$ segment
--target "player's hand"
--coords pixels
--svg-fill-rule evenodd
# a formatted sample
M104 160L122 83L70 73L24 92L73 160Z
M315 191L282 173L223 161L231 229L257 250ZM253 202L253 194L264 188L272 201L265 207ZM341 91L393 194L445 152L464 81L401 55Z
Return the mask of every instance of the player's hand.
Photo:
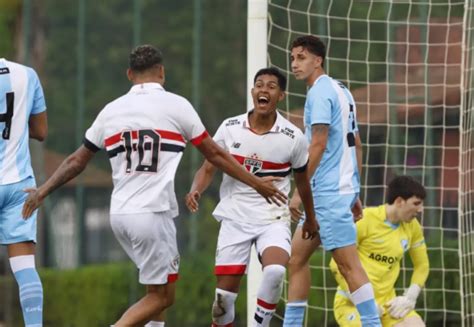
M264 197L269 204L273 203L279 206L283 205L283 204L287 203L287 196L274 185L273 181L279 181L283 179L282 177L268 176L259 178L259 184L255 187L256 191Z
M302 210L300 209L302 204L302 201L297 190L295 190L292 197L291 198L289 203L289 207L291 218L294 223L298 223L301 218L303 214ZM318 229L319 231L319 226Z
M357 199L354 205L351 209L353 216L354 222L356 222L361 219L363 218L363 211L362 204L360 198L357 198Z
M196 191L192 191L192 192L186 194L185 199L185 203L190 212L194 213L198 211L199 207L199 201L201 196L200 192Z
M24 192L28 193L28 195L27 199L26 199L22 209L22 216L25 220L29 218L33 213L42 203L44 199L40 196L38 190L35 188L28 188L23 190Z
M414 310L416 302L416 301L406 296L397 296L390 301L385 305L390 315L391 316L396 319L400 319L406 316L410 311Z
M311 219L307 218L304 222L302 228L302 235L303 239L309 239L311 240L318 236L319 230L319 225L316 219Z

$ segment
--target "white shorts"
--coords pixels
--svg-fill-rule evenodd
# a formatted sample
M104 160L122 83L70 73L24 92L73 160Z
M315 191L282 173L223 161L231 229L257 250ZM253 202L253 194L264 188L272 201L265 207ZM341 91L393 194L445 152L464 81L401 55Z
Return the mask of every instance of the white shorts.
M281 221L263 225L248 224L227 219L222 219L218 240L216 254L216 258L215 275L241 275L246 273L250 258L251 245L255 243L257 252L260 257L267 247L275 246L283 249L291 256L291 236L290 223L287 221Z
M176 228L171 214L167 212L163 213L120 214L111 214L111 227L117 239L127 254L136 265L139 270L139 283L146 285L161 285L176 281L178 277L178 273L180 257L178 251L176 237Z

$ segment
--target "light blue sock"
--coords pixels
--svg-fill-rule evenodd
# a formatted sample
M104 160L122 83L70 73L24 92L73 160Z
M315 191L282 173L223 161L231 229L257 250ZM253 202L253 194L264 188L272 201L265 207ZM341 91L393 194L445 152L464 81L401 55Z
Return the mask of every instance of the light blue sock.
M285 309L283 327L302 327L304 319L306 306L307 306L307 301L296 301L294 302L288 302Z
M351 294L351 299L357 309L359 313L361 322L363 327L382 327L378 312L377 305L374 298L374 294L372 286L370 283L366 283L358 289Z
M19 287L19 296L22 309L25 327L43 327L43 290L40 278L34 266L34 258L33 254L28 256L19 256L10 258L11 267Z

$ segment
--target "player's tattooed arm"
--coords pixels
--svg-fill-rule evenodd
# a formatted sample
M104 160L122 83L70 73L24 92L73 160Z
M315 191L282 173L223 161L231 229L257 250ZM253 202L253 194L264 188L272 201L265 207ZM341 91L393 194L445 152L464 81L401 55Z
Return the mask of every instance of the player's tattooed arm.
M312 127L312 135L309 150L308 172L309 176L313 176L320 162L324 152L326 148L328 138L329 130L329 125L325 124L313 124Z
M66 183L81 173L85 168L94 155L95 153L83 145L64 160L49 179L37 189L33 188L25 189L25 192L29 193L22 210L22 215L24 219L29 218L32 214L42 203L45 197L62 185Z

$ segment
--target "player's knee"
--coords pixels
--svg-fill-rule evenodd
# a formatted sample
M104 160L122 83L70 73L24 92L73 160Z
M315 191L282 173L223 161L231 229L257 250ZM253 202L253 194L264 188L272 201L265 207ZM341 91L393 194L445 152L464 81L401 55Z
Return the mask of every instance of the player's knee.
M237 293L235 293L220 289L216 289L215 299L212 308L212 318L213 322L217 324L222 325L228 324L234 321L235 310L234 306L237 295Z
M263 268L263 278L267 281L269 286L272 288L279 288L285 276L285 273L286 269L284 266L276 264L272 264L274 265L269 265Z
M394 325L394 327L424 327L426 326L424 322L420 317L416 316L411 316L413 317L408 317L406 318L401 322Z
M306 264L307 266L308 262L303 256L295 255L291 255L288 264L288 269L291 271L296 271L302 269Z

